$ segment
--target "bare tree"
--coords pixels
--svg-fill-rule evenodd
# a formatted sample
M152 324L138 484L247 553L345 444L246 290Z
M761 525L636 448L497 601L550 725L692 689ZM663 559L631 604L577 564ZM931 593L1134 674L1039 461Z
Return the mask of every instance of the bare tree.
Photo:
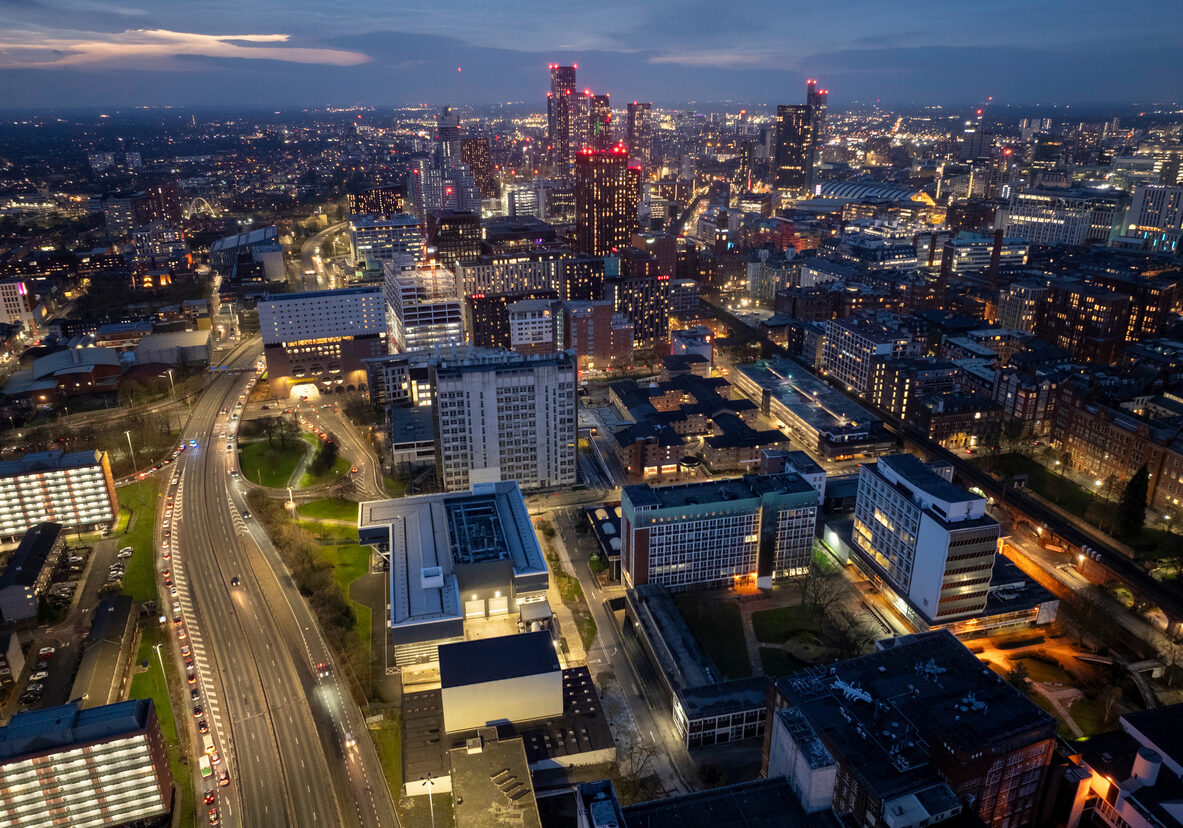
M1116 717L1116 708L1122 697L1123 691L1119 685L1111 685L1102 691L1097 700L1101 710L1103 723L1107 726L1111 725Z
M655 794L657 785L652 765L661 752L656 744L639 739L626 739L619 742L617 748L617 759L613 776L613 781L622 799L628 802L641 801Z
M1169 637L1160 654L1160 659L1164 665L1167 682L1169 687L1173 687L1174 677L1176 670L1183 666L1183 638L1177 636Z
M842 574L838 571L829 569L815 556L802 582L802 605L819 620L830 613L845 597L846 585Z

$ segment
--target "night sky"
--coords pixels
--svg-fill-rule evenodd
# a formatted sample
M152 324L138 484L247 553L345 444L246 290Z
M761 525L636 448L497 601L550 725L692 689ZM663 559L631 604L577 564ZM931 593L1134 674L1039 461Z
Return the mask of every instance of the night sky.
M662 104L732 100L769 103L802 101L804 78L817 77L831 92L831 106L879 100L886 104L973 103L993 94L996 103L1141 104L1183 99L1183 8L1177 0L1039 2L1035 0L814 0L586 0L416 0L412 2L276 0L0 0L0 109L147 105L276 107L368 104L529 102L543 108L548 62L579 63L579 86L609 92L616 103L636 98Z

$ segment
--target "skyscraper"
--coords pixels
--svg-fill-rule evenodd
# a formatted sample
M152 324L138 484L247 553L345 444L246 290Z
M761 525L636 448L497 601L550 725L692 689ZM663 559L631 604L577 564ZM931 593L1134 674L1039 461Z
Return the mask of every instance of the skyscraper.
M607 149L612 145L611 108L608 94L590 96L590 100L588 145L598 149Z
M437 123L436 138L439 144L439 162L441 166L445 165L449 162L459 162L461 153L460 137L461 131L459 116L451 107L443 106L437 116Z
M627 151L622 144L607 150L582 149L576 156L575 183L577 252L599 256L611 254L613 250L628 247L636 225L637 195L636 174L630 174Z
M812 158L815 139L813 119L809 105L779 105L777 109L777 122L773 177L774 187L779 190L808 191L812 183Z
M551 164L565 164L569 163L573 153L571 134L573 98L575 92L576 72L577 65L565 66L549 64L551 88L548 94L547 108L548 116L548 136L550 147Z
M810 110L813 132L812 154L810 159L811 183L812 185L812 174L820 160L821 148L825 142L825 123L827 111L828 90L818 88L816 79L809 79L807 83L807 90L806 103Z
M651 102L640 103L635 101L628 104L626 141L629 152L630 158L637 160L647 167L651 159L652 126L651 119Z
M467 165L476 184L479 193L482 198L496 198L499 194L499 189L492 165L489 138L484 136L461 138L461 156L463 163Z

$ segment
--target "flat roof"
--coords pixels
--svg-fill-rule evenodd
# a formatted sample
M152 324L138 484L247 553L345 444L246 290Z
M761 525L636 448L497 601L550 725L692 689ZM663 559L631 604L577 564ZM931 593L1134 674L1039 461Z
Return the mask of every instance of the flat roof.
M689 688L679 691L678 696L687 719L692 720L710 716L716 716L767 707L769 681L766 676L754 676L720 683Z
M0 727L0 759L10 760L29 754L39 754L67 748L75 745L96 742L139 731L146 727L153 702L149 699L134 699L129 701L83 710L77 701L46 709L16 713L7 726Z
M439 664L441 687L448 688L560 671L560 667L550 630L542 630L534 632L439 645Z
M474 485L471 491L425 495L359 503L358 533L362 543L387 542L390 554L390 610L392 626L463 619L455 567L495 559L510 559L515 576L549 573L518 484L513 480ZM424 578L429 573L440 577Z
M44 522L35 525L25 533L16 549L8 559L0 576L0 589L10 586L30 586L38 580L49 556L60 536L62 528L60 523Z
M652 486L646 483L625 486L623 492L634 505L655 507L659 509L756 499L768 493L804 494L816 491L795 471L762 475L751 474L738 477L663 486Z
M937 500L956 503L974 500L985 500L981 496L973 494L967 490L950 482L936 472L927 464L914 455L906 453L881 456L877 461L890 469L912 486Z
M657 799L623 808L627 828L827 828L840 825L829 809L817 814L806 814L797 795L784 776L771 779L762 779L661 799Z
M881 424L881 420L824 382L808 373L806 369L786 360L760 362L735 367L738 372L763 389L809 426L820 433L839 434L872 429Z
M324 298L337 298L357 295L370 294L382 297L382 288L378 286L354 286L354 287L330 290L313 291L267 295L261 300L274 302Z
M478 735L471 751L467 746L455 748L448 752L455 824L467 828L499 828L507 823L524 828L541 828L541 822L523 741L519 738L487 740Z
M0 462L0 477L16 476L38 472L84 468L100 464L103 453L97 450L93 451L74 452L67 454L61 451L52 451L29 453L18 459Z

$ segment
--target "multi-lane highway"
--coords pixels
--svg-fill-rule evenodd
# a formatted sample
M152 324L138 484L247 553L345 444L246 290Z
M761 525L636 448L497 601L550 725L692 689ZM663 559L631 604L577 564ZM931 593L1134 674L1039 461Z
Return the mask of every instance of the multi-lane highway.
M172 517L171 560L161 560L161 569L169 568L178 588L177 602L187 636L198 678L200 717L188 708L177 718L205 719L223 761L215 771L228 770L231 784L220 788L196 775L199 803L205 790L216 790L222 823L233 825L397 825L394 808L360 710L337 675L319 676L315 664L332 661L311 612L265 535L246 514L245 502L230 475L237 459L221 435L235 430L238 400L249 388L260 349L257 340L237 348L224 363L233 370L217 378L198 402L183 437L198 444L186 450L174 492L176 510ZM203 739L194 726L192 742L199 751Z

